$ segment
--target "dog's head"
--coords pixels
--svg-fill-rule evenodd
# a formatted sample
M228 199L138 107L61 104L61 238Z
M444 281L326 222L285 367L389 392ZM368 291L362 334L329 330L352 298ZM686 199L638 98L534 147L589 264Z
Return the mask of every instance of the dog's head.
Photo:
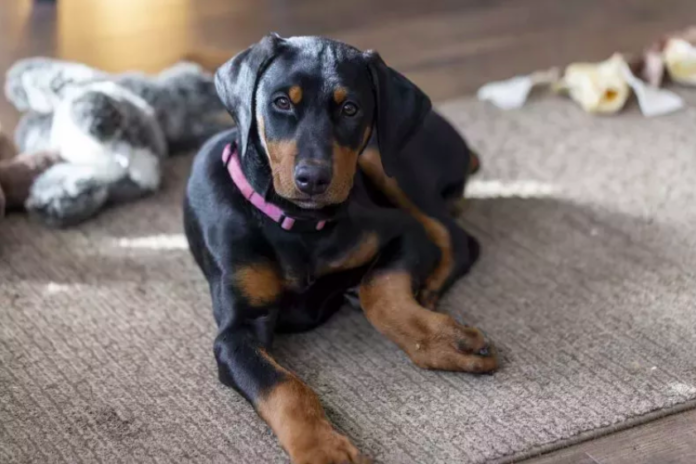
M398 162L398 155L412 133L416 131L431 108L430 100L421 90L400 74L387 66L377 53L360 51L348 45L319 37L300 37L284 39L274 34L267 36L220 67L215 76L216 85L220 98L237 123L240 133L240 153L243 161L250 143L263 151L271 171L274 190L278 195L302 208L317 209L344 202L350 194L359 156L375 131L385 170L389 174Z

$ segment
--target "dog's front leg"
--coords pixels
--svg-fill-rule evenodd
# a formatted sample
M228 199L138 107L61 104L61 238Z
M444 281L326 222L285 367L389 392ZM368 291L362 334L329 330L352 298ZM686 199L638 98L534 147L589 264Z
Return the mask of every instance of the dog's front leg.
M211 285L215 313L219 328L214 347L221 382L239 391L255 408L258 413L272 429L294 464L316 464L369 463L349 440L335 430L328 420L316 394L293 373L279 365L267 351L271 341L275 317L281 300L282 286L280 279L271 266L240 267L233 272L224 274Z
M416 365L422 368L479 373L493 372L498 366L495 350L487 341L480 330L460 324L450 316L429 310L420 305L416 299L415 292L427 277L429 270L439 259L440 253L436 245L429 241L424 229L416 224L404 228L404 233L395 239L382 250L380 258L363 280L359 288L360 302L366 316L375 328L400 347Z

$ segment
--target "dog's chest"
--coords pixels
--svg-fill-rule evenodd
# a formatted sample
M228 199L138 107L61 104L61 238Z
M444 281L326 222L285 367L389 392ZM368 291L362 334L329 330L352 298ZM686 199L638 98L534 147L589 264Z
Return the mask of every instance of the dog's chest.
M301 292L307 289L320 278L332 274L356 269L370 264L377 256L380 244L377 234L372 232L355 234L352 239L337 238L323 242L301 242L279 247L278 258L286 287L296 292Z

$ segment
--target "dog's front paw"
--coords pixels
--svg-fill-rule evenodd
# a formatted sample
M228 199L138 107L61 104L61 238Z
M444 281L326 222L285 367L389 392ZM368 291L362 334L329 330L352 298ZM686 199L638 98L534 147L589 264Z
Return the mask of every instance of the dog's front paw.
M289 451L291 458L293 464L372 464L371 460L361 454L348 438L338 433L327 422L326 425L313 433L307 434L306 438L295 443Z
M497 352L494 346L490 343L479 329L459 324L449 316L441 315L439 322L428 336L418 341L408 354L416 365L423 368L430 369L476 373L491 373L498 368Z

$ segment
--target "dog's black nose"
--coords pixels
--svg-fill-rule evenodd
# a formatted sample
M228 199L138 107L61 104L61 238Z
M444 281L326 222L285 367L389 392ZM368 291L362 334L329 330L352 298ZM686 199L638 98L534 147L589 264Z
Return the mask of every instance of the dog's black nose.
M309 195L317 195L326 191L331 181L331 172L329 166L314 164L299 163L295 170L295 183L300 191Z

